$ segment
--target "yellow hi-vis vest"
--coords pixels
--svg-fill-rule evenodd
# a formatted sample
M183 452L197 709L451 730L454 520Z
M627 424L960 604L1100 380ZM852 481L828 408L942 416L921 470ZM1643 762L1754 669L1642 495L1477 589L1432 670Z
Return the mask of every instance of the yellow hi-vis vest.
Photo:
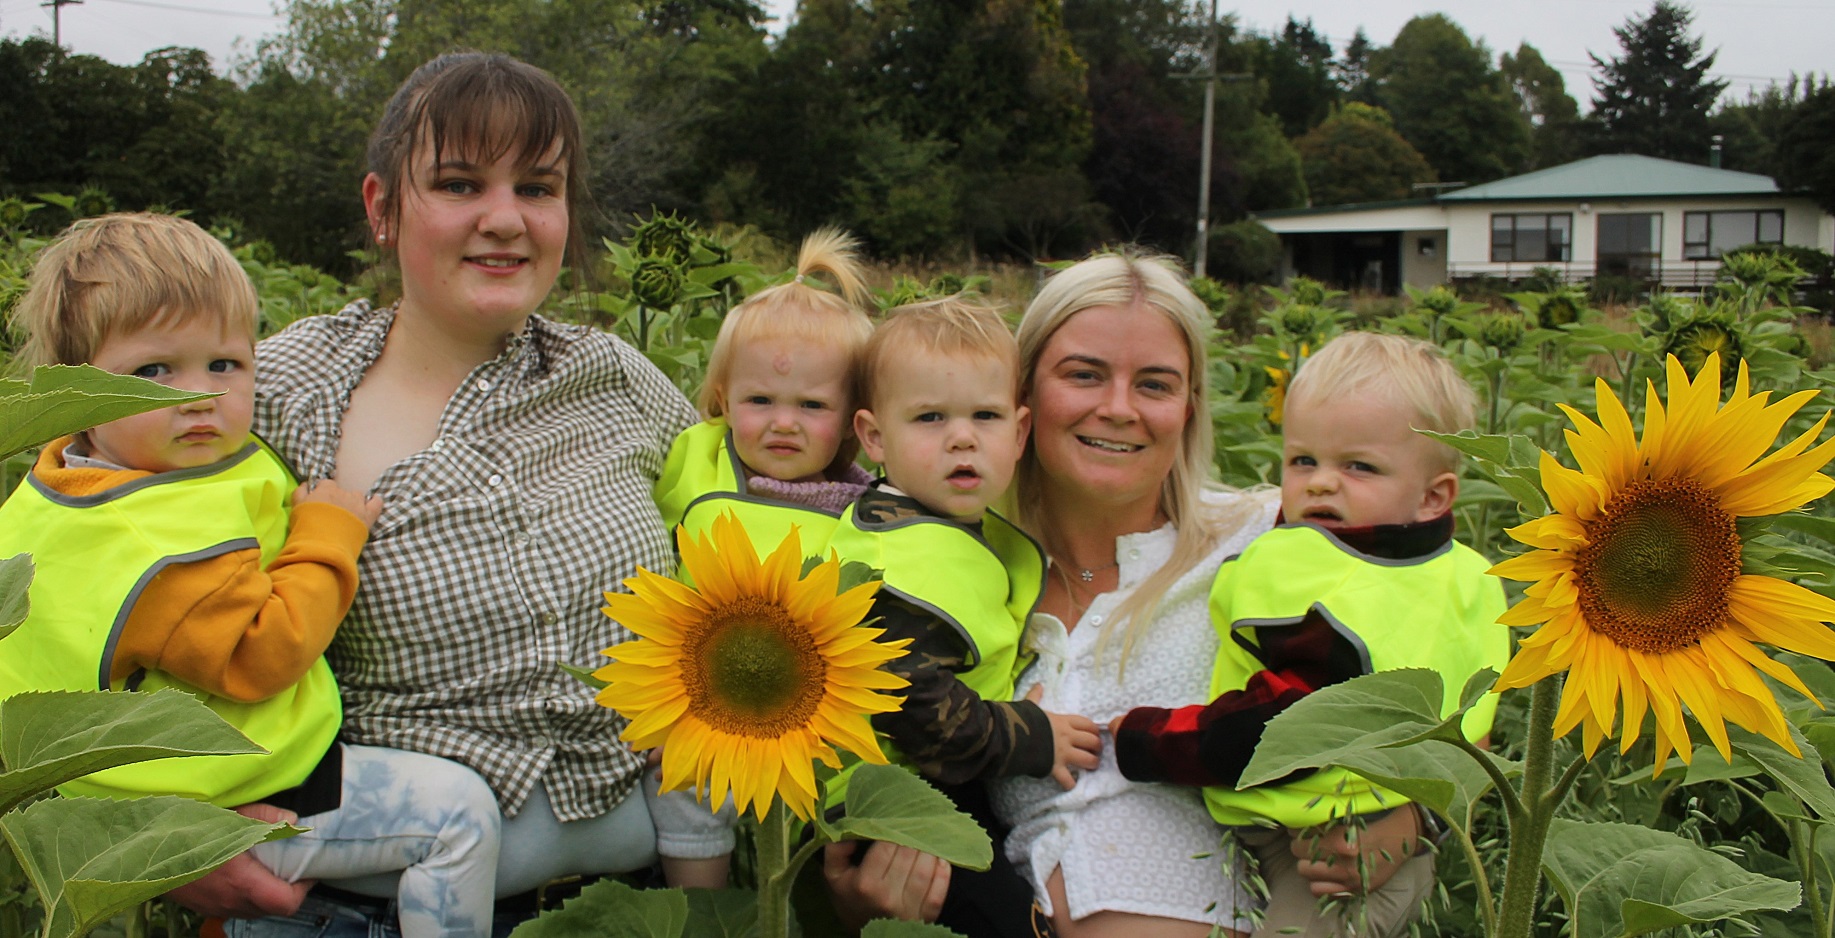
M1263 668L1253 654L1259 631L1296 625L1315 609L1360 653L1363 674L1406 667L1438 670L1444 681L1443 715L1454 710L1466 681L1480 669L1504 667L1509 651L1509 631L1496 621L1506 608L1501 583L1485 573L1491 564L1470 548L1453 541L1422 557L1397 560L1363 554L1322 529L1306 524L1285 524L1257 538L1242 554L1223 565L1210 593L1209 608L1221 645L1210 688L1211 698L1245 687L1250 676ZM1237 790L1209 786L1202 791L1213 817L1223 824L1245 825L1269 818L1289 828L1302 828L1407 803L1408 799L1341 769L1326 769L1294 782ZM1462 729L1474 741L1489 732L1497 703L1496 695L1487 694L1464 715Z
M164 759L109 769L61 786L63 794L109 797L172 793L225 806L241 805L302 784L333 743L341 724L341 703L330 669L321 657L297 684L261 702L242 703L210 695L160 671L144 672L111 684L110 676L119 635L148 581L168 566L259 547L264 567L279 553L287 533L287 504L296 482L268 448L251 442L235 455L212 465L142 477L93 495L70 496L55 492L31 475L0 508L0 557L30 552L35 566L28 620L0 644L0 699L31 690L149 690L173 686L192 693L269 754Z
M727 421L717 417L685 429L673 442L653 493L665 525L672 533L679 524L692 536L708 536L714 519L727 511L736 515L760 557L767 556L780 545L793 526L798 529L804 556L818 555L840 516L805 505L792 504L750 494L744 484L745 474L733 447ZM678 575L686 581L685 570Z
M931 613L959 634L968 648L970 667L956 677L985 700L1010 701L1018 673L1024 667L1018 650L1025 626L1044 589L1045 555L1036 541L992 510L984 513L979 534L971 527L934 516L907 517L884 523L860 523L855 514L857 503L844 513L827 545L844 562L857 561L883 571L882 595L891 595ZM854 761L847 756L848 766L828 786L828 803L833 806L844 796ZM902 757L890 746L884 745L889 760L900 763Z

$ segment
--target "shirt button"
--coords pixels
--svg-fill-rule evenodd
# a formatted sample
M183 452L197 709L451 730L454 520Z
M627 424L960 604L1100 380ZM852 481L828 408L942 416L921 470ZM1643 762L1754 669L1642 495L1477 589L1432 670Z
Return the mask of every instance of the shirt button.
M1139 549L1131 549L1129 552L1129 559L1139 559Z
M487 481L490 486L494 487L498 486L502 483L503 479L502 475L498 474L492 474Z
M1100 625L1103 617L1101 615L1091 616L1091 623L1094 625Z
M480 391L487 392L491 389L491 382L488 380L482 380L482 379L477 382L477 386Z
M546 612L541 617L542 623L546 625L555 625L558 621L558 615L552 612Z
M432 443L429 448L433 451L437 452L443 450L443 438L437 438Z

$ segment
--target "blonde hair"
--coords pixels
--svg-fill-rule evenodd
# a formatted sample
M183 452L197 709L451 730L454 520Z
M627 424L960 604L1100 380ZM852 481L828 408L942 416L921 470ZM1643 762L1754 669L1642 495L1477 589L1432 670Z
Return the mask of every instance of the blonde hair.
M1089 309L1107 307L1162 316L1178 330L1186 345L1188 418L1179 440L1179 451L1162 486L1159 507L1177 530L1170 560L1144 580L1102 627L1105 644L1119 627L1124 662L1169 587L1211 552L1224 534L1245 522L1259 506L1249 499L1235 500L1227 507L1215 507L1204 498L1207 491L1233 491L1213 480L1213 432L1207 405L1208 385L1205 349L1212 325L1208 309L1192 292L1176 259L1124 249L1096 254L1052 276L1026 310L1017 331L1022 387L1034 390L1041 356L1051 336L1070 318ZM1049 550L1062 542L1043 501L1044 475L1034 443L1030 440L1016 471L1020 525L1039 534ZM1068 571L1059 565L1059 575L1068 577Z
M108 337L192 316L216 319L224 330L241 330L255 341L259 314L255 290L239 263L222 243L194 223L174 216L145 213L118 213L76 221L37 255L26 292L13 310L16 325L27 337L19 358L25 366L89 363Z
M1439 347L1420 339L1370 332L1351 332L1335 337L1302 363L1287 389L1286 408L1359 394L1381 394L1410 409L1412 427L1450 434L1474 428L1477 402L1475 391ZM1450 446L1425 436L1419 438L1430 445L1446 470L1457 472L1460 454Z
M894 356L903 356L917 350L956 359L967 358L1001 364L1013 375L1013 394L1016 401L1021 393L1018 364L1019 350L1012 334L996 309L957 295L902 305L886 312L886 321L875 331L864 353L862 371L862 406L875 410L877 383Z
M761 341L776 340L835 349L849 362L844 413L850 415L861 400L861 360L874 326L862 308L868 297L856 238L836 228L821 228L806 237L799 250L794 280L757 292L729 311L715 340L696 402L704 418L724 417L728 407L727 394L737 348ZM828 468L830 473L852 462L858 451L858 443L849 435ZM837 292L828 291L812 280L818 273L832 281Z

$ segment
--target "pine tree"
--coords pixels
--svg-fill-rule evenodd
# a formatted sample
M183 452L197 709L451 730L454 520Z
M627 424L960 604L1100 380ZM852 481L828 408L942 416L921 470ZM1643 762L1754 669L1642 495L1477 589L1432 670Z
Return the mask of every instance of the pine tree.
M1705 164L1710 148L1709 112L1728 82L1707 77L1718 52L1701 53L1702 40L1689 34L1692 15L1686 8L1668 0L1657 0L1648 17L1629 19L1624 27L1614 29L1624 54L1609 61L1589 53L1599 74L1592 118L1594 153L1632 153Z

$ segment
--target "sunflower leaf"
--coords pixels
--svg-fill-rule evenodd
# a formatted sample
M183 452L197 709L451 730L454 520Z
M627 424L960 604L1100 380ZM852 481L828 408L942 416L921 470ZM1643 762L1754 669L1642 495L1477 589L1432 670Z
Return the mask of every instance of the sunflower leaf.
M594 670L573 665L564 661L557 661L557 667L581 682L597 690L605 688L610 683L595 676Z
M598 938L680 938L685 934L690 915L690 900L680 889L636 889L615 880L605 879L588 886L558 909L546 912L524 923L511 932L511 938L574 938L581 935L592 935Z
M1716 921L1752 911L1795 908L1802 899L1799 885L1743 870L1732 861L1671 833L1629 824L1579 822L1556 818L1551 824L1543 864L1568 913L1573 938L1618 938L1645 934L1658 929Z
M839 571L838 593L843 593L865 583L883 581L883 570L858 561L845 561Z
M1821 755L1795 727L1787 725L1793 740L1803 752L1801 759L1789 753L1767 738L1735 726L1728 726L1729 740L1735 752L1758 765L1784 788L1806 804L1824 821L1835 820L1835 787L1831 787L1823 768Z
M172 795L128 800L89 798L53 798L0 816L0 833L43 900L47 922L44 935L65 938L86 934L117 913L195 879L258 843L300 833L297 828L254 820L202 802Z
M4 458L56 438L123 417L216 396L170 388L139 377L115 374L87 365L36 367L28 380L0 380L0 401L9 417L0 433L0 458Z
M1513 497L1525 517L1538 517L1548 513L1548 504L1541 490L1538 464L1539 450L1513 435L1482 435L1468 429L1452 434L1417 429L1420 434L1439 440L1471 458L1474 468Z
M264 752L193 696L171 688L147 693L25 692L0 702L0 767L0 813L37 794L97 771L133 763L179 756L248 754Z
M1492 777L1463 750L1456 746L1440 740L1427 740L1405 748L1376 749L1349 755L1338 764L1373 783L1402 795L1432 810L1457 829L1470 830L1475 805L1493 786ZM1520 764L1486 752L1487 757L1508 776L1520 772Z
M1464 712L1495 683L1497 672L1486 669L1472 676L1462 690L1460 705L1447 717L1440 716L1445 694L1440 674L1429 669L1399 669L1362 676L1314 691L1271 720L1254 755L1238 782L1238 789L1262 784L1301 769L1344 764L1344 760L1371 750L1408 746L1431 739L1458 741Z
M953 938L960 938L958 933L940 925L891 919L874 919L861 929L861 938Z
M906 846L937 856L957 866L985 871L992 862L992 846L989 837L973 819L955 808L947 797L907 769L898 766L862 764L849 781L845 815L833 827L839 838L884 841Z
M757 918L757 895L750 890L734 889L689 889L685 891L688 913L684 934L702 938L741 938L754 931Z
M30 555L22 553L0 561L0 639L4 638L24 622L29 612L29 588L34 572L34 566Z

